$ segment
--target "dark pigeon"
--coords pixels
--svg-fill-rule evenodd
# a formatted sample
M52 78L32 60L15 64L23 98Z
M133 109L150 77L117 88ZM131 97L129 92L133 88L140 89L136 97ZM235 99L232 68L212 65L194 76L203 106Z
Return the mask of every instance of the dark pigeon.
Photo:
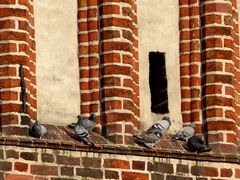
M78 119L78 122L77 122L75 127L74 128L76 139L84 143L85 144L90 145L94 145L94 144L90 139L88 131L83 127L83 123L82 119Z
M39 121L35 121L35 122L30 130L30 133L33 137L40 138L48 133L48 131L46 127L41 124L40 123Z
M192 136L189 140L188 138L187 147L190 150L188 151L200 153L203 152L207 152L211 151L211 148L208 147L200 137L193 135L195 136Z

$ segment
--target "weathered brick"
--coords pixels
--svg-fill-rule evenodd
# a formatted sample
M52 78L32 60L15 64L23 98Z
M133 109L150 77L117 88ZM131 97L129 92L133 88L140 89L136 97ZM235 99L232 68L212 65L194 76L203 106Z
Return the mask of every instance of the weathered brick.
M110 51L115 51L113 50L122 51L131 52L132 48L131 44L127 42L103 42L101 46L101 50L105 52Z
M240 178L240 168L236 168L235 171L235 178Z
M57 156L56 162L59 164L72 165L80 165L80 158L69 157L65 156Z
M78 168L76 169L76 173L78 176L89 177L93 178L102 179L103 177L103 173L100 169L96 169L82 168Z
M122 124L109 124L108 123L107 128L110 134L111 133L117 133L122 132Z
M108 179L119 179L119 172L117 171L109 170L105 170L105 178Z
M12 174L6 174L5 178L6 176L6 179L4 180L33 180L33 176L28 175L24 175Z
M115 14L119 14L120 12L120 7L117 5L103 5L105 6L101 6L100 10L98 11L100 11L100 15L105 15L112 14L110 15Z
M141 161L132 161L132 169L143 170L145 170L145 162Z
M117 113L110 113L104 114L104 118L109 122L113 122L124 121L131 121L133 119L132 114L126 113L119 113L115 112Z
M163 180L164 179L164 175L163 174L153 173L151 175L152 180Z
M218 121L216 122L208 122L208 130L212 131L217 130L233 130L235 126L235 123L226 121Z
M120 18L112 17L114 18L105 18L101 19L101 27L110 27L108 26L112 27L110 26L123 27L130 28L131 30L132 25L132 21L128 19Z
M191 168L191 173L192 175L201 176L207 176L214 177L218 176L218 170L217 168L209 167L193 166Z
M38 153L34 152L21 152L20 157L26 160L33 161L37 161L38 159Z
M98 22L96 21L89 21L85 22L82 22L78 23L78 27L80 31L84 31L97 30L98 28Z
M73 167L69 167L63 166L65 167L61 167L61 175L72 176L73 176L74 172L74 171Z
M6 153L6 157L9 158L19 159L19 152L18 152L14 150L7 150Z
M58 167L54 166L40 165L31 165L31 170L29 171L33 174L40 175L57 176L58 174Z
M4 159L4 154L3 150L0 150L0 159Z
M19 162L15 162L14 165L14 169L21 172L27 172L28 168L28 164L26 163Z
M130 169L130 166L129 161L124 160L112 159L105 159L104 162L104 167L109 168L115 168L126 169Z
M139 179L140 180L148 180L149 178L149 174L144 173L132 172L122 172L122 179L127 180Z
M1 163L0 161L0 170L3 171L11 171L12 169L12 163L10 162L6 162L2 161Z
M232 169L222 168L224 169L220 169L221 178L222 177L232 177L233 174Z
M169 173L169 174L173 173L173 164L170 164L158 162L154 162L154 171L165 173Z
M114 88L110 89L106 89L102 91L102 98L111 97L120 97L127 98L131 98L132 94L132 91L130 90L117 88Z
M183 176L179 176L167 175L166 178L166 180L191 180L194 178L184 176L183 178Z
M232 9L231 5L230 4L222 3L212 3L208 4L204 4L203 7L205 13L209 13L212 12L217 13L215 12L224 13L231 13Z
M83 157L82 160L82 165L86 167L96 168L100 168L101 166L101 159L99 158L93 158Z
M43 153L41 154L42 162L54 162L54 156L51 154Z
M177 172L182 173L189 173L189 169L188 165L177 164Z

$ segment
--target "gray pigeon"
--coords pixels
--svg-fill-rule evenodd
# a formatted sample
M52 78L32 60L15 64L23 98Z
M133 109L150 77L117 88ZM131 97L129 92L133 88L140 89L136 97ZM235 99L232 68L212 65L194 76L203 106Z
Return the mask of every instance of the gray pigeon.
M188 139L195 135L195 129L196 125L195 122L193 122L188 126L184 127L177 132L172 138L172 141L179 140L188 141Z
M166 116L162 118L162 120L154 124L147 130L147 134L156 134L156 133L161 135L161 136L165 134L165 133L169 128L171 124L170 118Z
M189 140L188 138L187 146L188 150L192 152L196 152L197 151L199 153L203 152L207 152L211 151L211 148L210 148L206 145L202 139L197 136L193 135L195 136L192 136Z
M35 122L30 130L30 133L33 137L40 138L48 133L48 131L46 127L41 124L40 123L39 121L35 121Z
M88 131L90 131L94 129L96 125L96 116L95 114L91 114L88 118L84 118L80 115L77 116L78 120L81 119L82 121L82 126ZM74 127L78 124L76 123L72 123L67 126L70 128L76 128Z
M90 139L88 131L83 127L83 122L81 118L80 118L76 124L76 126L74 128L76 139L81 141L85 144L90 145L94 145L94 144Z
M142 135L135 135L133 136L134 140L134 142L137 142L135 143L140 144L148 148L153 148L155 144L159 143L161 136L160 134L146 134Z
M169 117L165 117L160 121L158 122L153 125L142 135L134 135L134 142L146 146L144 147L153 148L155 144L159 143L159 142L161 138L165 133L167 131L171 124L170 118Z

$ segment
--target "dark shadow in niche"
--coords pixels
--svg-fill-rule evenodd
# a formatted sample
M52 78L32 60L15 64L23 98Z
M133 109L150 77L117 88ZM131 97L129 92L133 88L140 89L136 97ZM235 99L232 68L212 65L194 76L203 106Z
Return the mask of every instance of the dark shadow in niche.
M150 66L149 75L149 81L151 97L151 112L159 114L169 113L168 105L168 101L167 84L166 72L165 59L165 53L159 52L150 52L149 55L149 68Z

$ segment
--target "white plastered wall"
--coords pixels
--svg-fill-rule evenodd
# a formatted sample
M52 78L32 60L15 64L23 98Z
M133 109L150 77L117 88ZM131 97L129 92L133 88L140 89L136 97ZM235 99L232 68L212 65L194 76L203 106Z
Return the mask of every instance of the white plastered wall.
M139 48L140 70L140 96L141 108L140 106L141 114L140 116L142 124L142 129L146 129L159 120L164 116L151 113L151 101L149 85L149 62L148 55L150 51L157 51L166 53L166 66L168 85L168 98L169 114L168 114L173 121L171 126L168 132L172 133L173 132L178 130L182 126L181 105L180 85L179 50L179 29L178 25L179 21L179 12L178 1L174 0L167 0L163 1L159 0L154 0L148 1L144 0L140 0L138 3L138 15L139 37Z
M77 55L78 50L77 33L77 0L34 0L36 50L37 61L36 66L37 88L38 118L41 122L62 125L64 125L70 122L74 121L80 110L79 76L78 65L78 59Z

